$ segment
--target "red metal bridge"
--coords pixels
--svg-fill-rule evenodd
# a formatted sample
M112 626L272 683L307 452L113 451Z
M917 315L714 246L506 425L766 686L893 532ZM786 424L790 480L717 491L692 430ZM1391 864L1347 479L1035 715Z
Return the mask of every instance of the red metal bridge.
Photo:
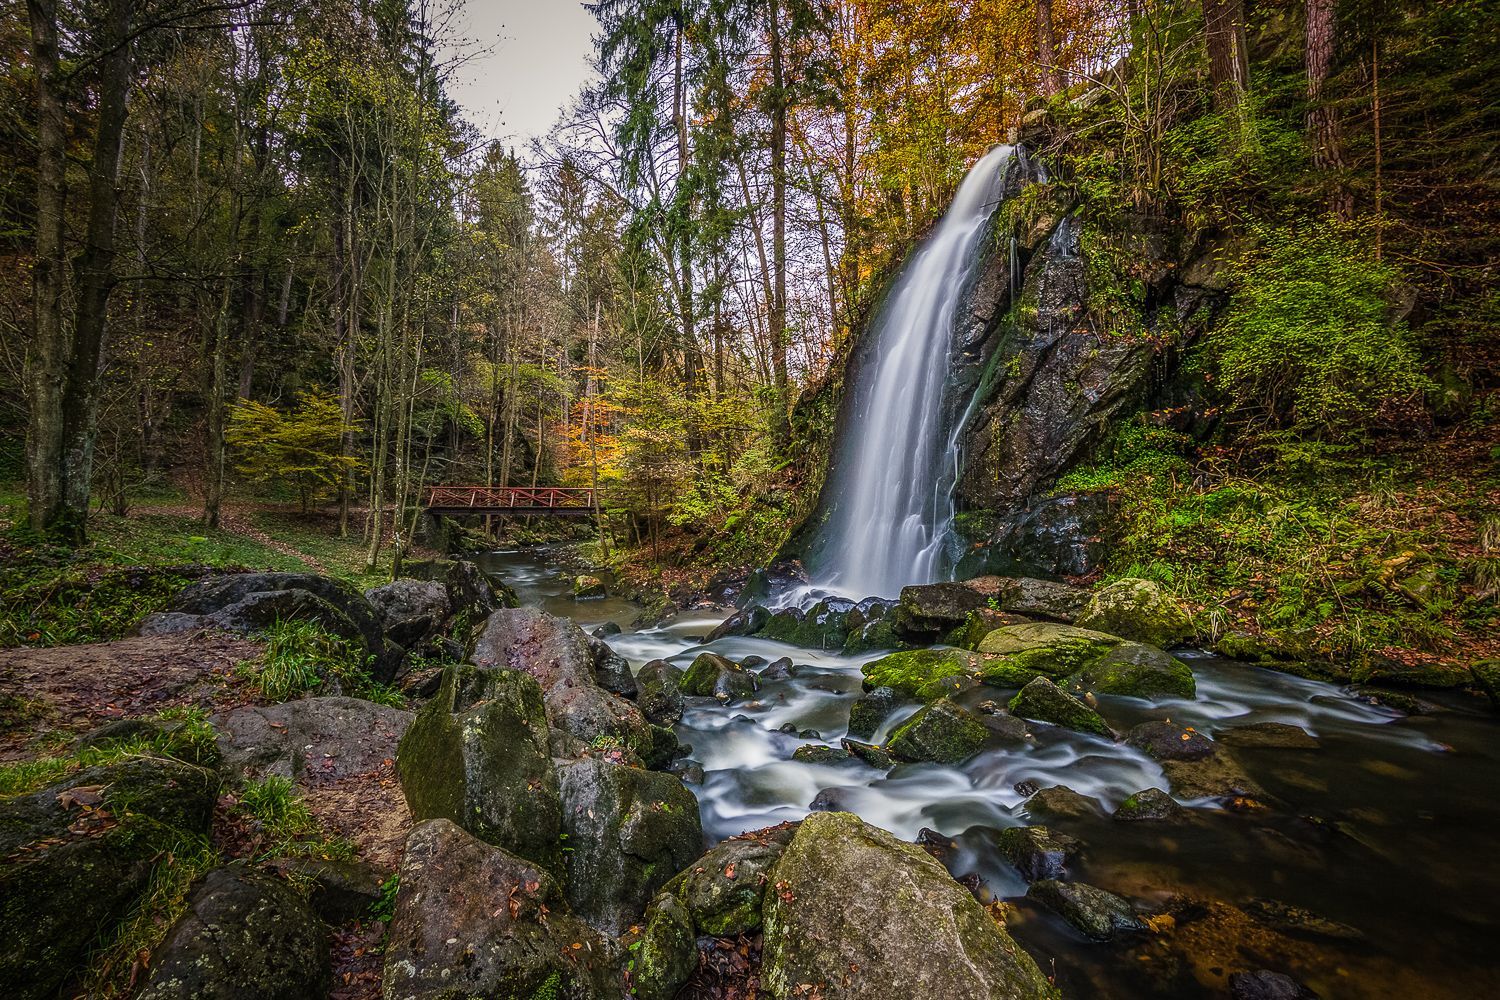
M596 511L596 500L602 497L603 492L592 488L544 487L436 486L427 489L424 506L429 513L444 515L519 516L533 515L550 516L592 516Z

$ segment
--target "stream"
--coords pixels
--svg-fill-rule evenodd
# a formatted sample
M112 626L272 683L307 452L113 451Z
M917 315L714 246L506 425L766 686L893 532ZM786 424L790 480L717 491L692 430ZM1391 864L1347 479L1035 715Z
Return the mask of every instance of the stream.
M1035 725L1033 745L985 751L960 766L906 763L886 773L856 761L824 766L791 759L795 749L810 742L837 746L861 686L860 666L879 655L826 653L759 638L729 637L704 646L699 640L733 610L688 612L657 628L630 630L638 608L618 598L575 601L567 574L548 562L545 550L488 553L481 565L516 589L523 603L574 620L587 631L611 620L626 630L607 641L636 668L658 657L685 667L704 649L735 659L789 657L795 665L786 680L764 680L756 700L725 706L710 698L691 698L677 733L704 775L694 784L709 842L807 815L812 806L849 811L910 841L928 829L951 843L950 870L982 879L979 895L1016 904L1008 926L1070 997L1212 997L1224 965L1291 969L1324 998L1500 997L1500 866L1495 863L1500 822L1500 758L1493 719L1479 703L1445 700L1439 712L1411 716L1370 704L1334 686L1189 651L1178 651L1197 677L1198 699L1151 702L1101 697L1101 710L1117 729L1164 717L1212 736L1227 727L1259 722L1293 723L1321 739L1318 751L1237 748L1233 754L1267 791L1267 804L1238 812L1194 801L1188 823L1120 824L1106 815L1133 791L1168 785L1155 761L1126 745L1056 727ZM1021 784L1066 785L1101 802L1106 814L1056 823L1087 845L1070 876L1159 908L1176 893L1241 905L1258 897L1291 904L1363 932L1359 942L1332 940L1306 929L1272 940L1246 919L1194 922L1170 950L1155 940L1094 945L1025 896L1026 884L993 847L996 829L1028 824ZM1009 694L979 689L959 698L970 705ZM915 704L885 721L875 743L916 708Z

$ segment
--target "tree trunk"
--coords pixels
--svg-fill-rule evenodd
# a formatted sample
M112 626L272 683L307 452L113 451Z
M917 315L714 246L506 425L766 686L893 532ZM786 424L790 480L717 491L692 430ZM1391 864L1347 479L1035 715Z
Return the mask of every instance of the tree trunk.
M31 55L36 75L37 165L36 247L33 268L33 339L27 365L31 396L27 455L29 518L33 531L81 536L82 523L68 524L64 502L63 445L67 363L72 353L71 332L65 316L67 281L65 256L66 164L67 119L59 96L60 70L55 4L49 0L27 0L31 28Z
M787 311L786 194L787 100L779 0L769 0L769 29L772 77L771 98L771 148L774 287L770 320L775 404L772 425L773 435L778 443L785 443L788 437L789 383L787 364Z
M1203 0L1206 45L1208 50L1210 79L1213 89L1215 105L1220 111L1234 111L1241 107L1248 89L1248 56L1246 44L1246 31L1243 0Z
M1064 88L1063 76L1057 62L1057 51L1052 12L1052 0L1036 0L1036 32L1039 66L1043 93L1049 98L1061 93Z
M1316 167L1331 175L1329 187L1330 210L1337 218L1347 221L1352 215L1352 201L1342 176L1345 167L1339 123L1336 109L1325 101L1324 88L1330 73L1334 44L1336 0L1306 0L1305 61L1309 107L1307 118L1307 128Z

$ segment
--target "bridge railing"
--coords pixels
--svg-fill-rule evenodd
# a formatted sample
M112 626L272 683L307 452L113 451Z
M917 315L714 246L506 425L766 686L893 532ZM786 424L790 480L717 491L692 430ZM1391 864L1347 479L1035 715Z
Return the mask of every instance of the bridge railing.
M454 510L470 510L479 513L508 510L566 510L571 511L590 510L594 507L596 490L584 487L500 487L478 486L437 486L427 488L425 506L429 509Z

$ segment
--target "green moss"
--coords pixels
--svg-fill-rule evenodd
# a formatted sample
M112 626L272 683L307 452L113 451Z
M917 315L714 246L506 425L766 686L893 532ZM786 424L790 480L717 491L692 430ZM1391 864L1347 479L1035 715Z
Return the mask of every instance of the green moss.
M920 649L895 652L861 667L869 687L889 687L910 697L929 702L951 693L961 687L964 679L975 676L985 662L985 658L967 651L952 649Z
M1113 735L1111 729L1099 714L1080 701L1059 688L1047 678L1037 678L1028 684L1012 698L1008 706L1010 713L1023 718L1037 720L1079 731L1108 737Z
M887 743L888 749L898 757L911 761L933 761L945 763L958 763L978 753L988 738L988 730L974 715L946 698L940 698L919 711L894 731Z
M1135 643L1124 643L1107 653L1092 665L1069 678L1069 686L1076 689L1087 689L1095 693L1144 698L1163 697L1192 698L1196 696L1196 684L1191 670L1185 663L1155 648Z

